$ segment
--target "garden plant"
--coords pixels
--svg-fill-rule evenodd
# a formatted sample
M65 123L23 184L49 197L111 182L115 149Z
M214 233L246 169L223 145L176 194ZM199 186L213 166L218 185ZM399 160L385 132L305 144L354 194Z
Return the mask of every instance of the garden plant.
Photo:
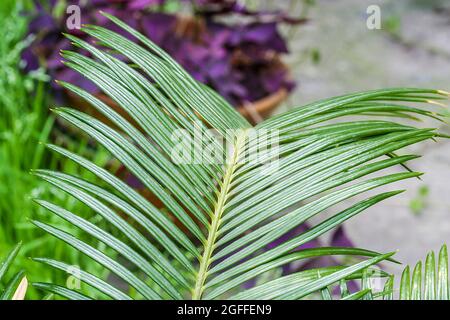
M66 34L74 45L90 53L91 57L72 51L62 50L65 65L78 72L91 81L125 111L132 123L92 94L70 83L62 81L58 84L86 100L113 124L106 124L79 110L64 107L53 110L56 114L100 144L128 169L163 205L152 203L106 169L87 158L58 145L48 144L49 149L71 160L95 176L90 178L55 170L36 169L32 173L75 198L108 223L109 230L72 210L44 198L34 199L38 204L84 232L83 240L68 230L39 219L31 221L35 226L67 243L115 275L114 280L80 268L74 272L81 281L105 297L115 299L298 299L312 297L354 299L400 298L405 299L448 299L447 250L444 245L437 258L430 252L424 264L418 263L411 275L408 267L403 272L399 294L394 287L393 277L379 268L379 264L396 263L393 252L383 254L354 247L322 247L296 250L299 246L324 234L373 205L398 194L401 190L369 194L371 190L403 180L420 177L422 173L411 170L406 163L419 156L411 154L399 155L399 149L427 140L447 137L431 128L419 128L384 118L415 119L428 116L440 121L440 113L426 109L450 94L441 90L402 88L376 90L339 96L298 107L253 126L216 92L195 80L165 52L143 35L111 15L101 14L128 33L127 37L102 27L87 24L81 30L97 40L98 46ZM289 263L320 256L345 256L362 258L351 264L314 268L280 276L272 271ZM70 299L91 299L90 295L62 284L33 281L33 287ZM322 219L300 234L278 243L267 251L266 246L313 217ZM72 270L66 262L45 256L32 259L62 273ZM336 205L359 195L366 195L347 208L336 209ZM360 279L360 289L349 293L347 281ZM386 278L384 289L376 288L371 285L374 278ZM104 253L106 248L117 253L119 260ZM335 211L331 216L321 217L327 208ZM261 280L248 289L247 283L255 278ZM382 171L392 167L400 169L395 173ZM96 246L98 241L104 244L103 251ZM128 40L130 36L137 38L139 43ZM202 135L200 140L193 141L196 134ZM191 160L199 153L200 161Z

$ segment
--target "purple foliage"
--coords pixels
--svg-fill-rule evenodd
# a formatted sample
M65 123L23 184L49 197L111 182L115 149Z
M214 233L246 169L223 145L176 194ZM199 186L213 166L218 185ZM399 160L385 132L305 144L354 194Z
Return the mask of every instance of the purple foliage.
M289 53L285 40L279 33L277 29L279 23L298 23L303 21L289 17L281 11L272 12L258 11L252 12L234 0L193 0L195 16L188 25L188 30L179 30L180 20L177 15L160 12L151 9L160 8L165 4L166 0L98 0L90 1L68 0L68 4L80 5L82 24L97 24L111 29L124 35L125 33L98 12L103 11L113 14L143 33L174 57L195 79L212 87L234 105L252 102L270 95L283 88L289 91L295 86L285 67L279 60L279 55ZM64 13L59 19L53 15L52 10L57 1L56 0L36 1L36 11L32 13L32 20L29 27L29 32L35 35L36 39L28 49L23 52L27 72L43 65L53 79L67 80L93 93L98 93L94 85L88 80L62 65L59 50L70 48L69 42L61 33L66 32L76 35L90 42L89 37L78 30L67 30L65 23L67 17ZM215 16L233 14L249 16L253 18L251 22L228 24L217 22ZM133 40L129 34L125 35Z
M313 259L311 259L305 263L300 265L294 265L290 264L283 267L283 273L286 274L296 271L319 267L323 267L336 264L336 260L330 256L326 256ZM345 233L343 226L340 226L335 230L330 239L328 246L339 247L354 247L354 245ZM271 249L309 230L310 226L306 223L303 223L282 236L265 247L267 249ZM298 246L294 251L320 247L325 245L317 238Z
M300 271L331 266L340 265L338 260L331 256L324 256L310 259L305 261L293 262L282 266L282 274L286 275ZM339 226L333 233L328 244L324 245L323 241L316 238L299 246L292 251L296 251L327 246L336 247L355 247L346 234L343 226ZM310 229L310 227L307 223L303 223L285 234L265 247L264 250L270 250L302 234ZM347 284L350 292L354 292L358 291L360 287L356 281L349 281ZM256 284L256 279L245 282L243 286L246 288L253 288Z

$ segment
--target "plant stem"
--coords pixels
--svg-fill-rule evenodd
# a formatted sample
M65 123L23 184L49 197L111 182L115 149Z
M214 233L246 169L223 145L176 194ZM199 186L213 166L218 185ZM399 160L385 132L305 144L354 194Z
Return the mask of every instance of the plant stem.
M211 227L210 227L207 240L204 246L204 251L200 263L199 271L196 278L196 281L192 296L193 300L200 300L202 297L204 289L204 284L208 275L208 271L211 263L212 252L214 251L222 216L229 194L233 175L238 165L239 156L239 152L245 140L245 134L244 134L236 138L236 142L234 148L231 162L227 164L220 192L214 211L214 215L212 216Z

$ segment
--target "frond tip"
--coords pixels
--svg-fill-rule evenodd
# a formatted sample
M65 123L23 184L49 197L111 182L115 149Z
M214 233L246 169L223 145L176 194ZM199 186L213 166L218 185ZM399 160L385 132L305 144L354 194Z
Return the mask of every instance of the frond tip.
M448 257L447 246L443 245L440 250L438 257L438 263L436 267L434 251L429 253L428 254L423 268L421 261L417 262L411 277L408 266L404 269L400 286L400 299L407 300L419 300L423 299L428 300L450 300L449 292L448 269Z

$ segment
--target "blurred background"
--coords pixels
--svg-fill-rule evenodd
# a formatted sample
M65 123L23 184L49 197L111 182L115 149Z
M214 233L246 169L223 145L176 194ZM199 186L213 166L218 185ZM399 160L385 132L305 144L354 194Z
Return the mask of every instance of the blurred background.
M94 93L101 99L107 100L93 85L61 64L59 51L70 48L70 43L60 33L67 32L90 40L77 29L80 23L93 23L112 28L97 12L102 10L116 15L149 37L166 50L198 80L214 88L254 124L266 117L319 99L356 91L399 86L434 88L450 91L450 3L446 1L419 0L389 1L361 0L246 0L120 0L70 1L66 0L18 1L2 0L0 7L0 147L0 258L16 243L23 240L22 258L15 263L25 268L31 279L60 282L66 280L67 275L59 274L29 260L27 256L48 256L86 267L89 272L101 269L67 246L30 226L29 219L53 220L56 225L62 222L32 203L31 198L50 197L82 216L88 210L60 191L55 190L28 172L34 168L48 168L77 173L76 166L45 149L42 143L51 142L95 159L127 181L132 179L122 167L110 159L107 152L84 138L50 113L48 108L58 105L72 105L92 113L88 107L56 85L54 79L69 81ZM409 181L397 186L409 191L384 202L346 223L344 229L323 239L323 244L350 244L383 252L399 249L397 259L405 263L414 263L430 250L436 250L444 243L450 243L450 141L420 143L413 151L425 156L411 164L414 170L425 172L422 180ZM370 15L367 10L373 4L380 8L381 29L370 29L366 23ZM425 122L423 126L439 126L443 132L450 133L448 124Z

